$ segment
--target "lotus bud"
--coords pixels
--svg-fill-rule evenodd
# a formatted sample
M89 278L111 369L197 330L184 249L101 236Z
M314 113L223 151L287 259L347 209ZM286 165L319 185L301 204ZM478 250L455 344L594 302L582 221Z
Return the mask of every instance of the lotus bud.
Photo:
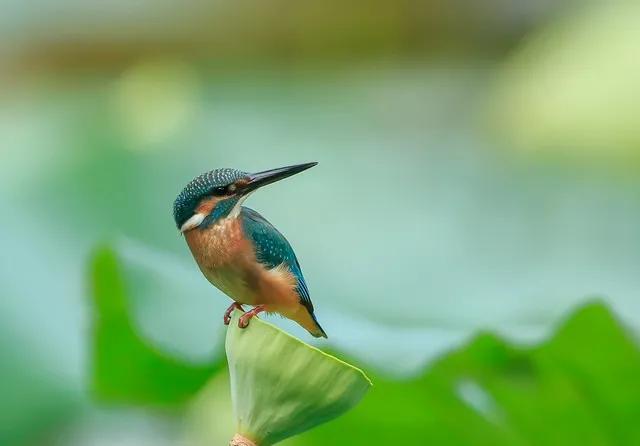
M238 328L238 320L243 312L235 310L227 332L225 345L229 368L232 400L236 419L236 434L230 442L231 446L269 446L337 417L353 407L360 401L372 384L363 371L316 348L257 318L253 318L246 329Z

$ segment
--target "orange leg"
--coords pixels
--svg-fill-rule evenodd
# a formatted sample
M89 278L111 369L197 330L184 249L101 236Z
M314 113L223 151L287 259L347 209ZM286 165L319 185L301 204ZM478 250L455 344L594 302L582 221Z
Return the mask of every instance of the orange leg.
M229 325L231 319L231 315L235 309L239 309L239 310L244 312L244 310L240 303L234 302L227 308L227 309L224 314L224 319L223 317L224 323L225 325Z
M247 312L240 317L238 322L238 326L241 328L246 328L248 325L250 320L257 315L262 312L266 310L265 309L264 305L260 305L256 306L251 310Z

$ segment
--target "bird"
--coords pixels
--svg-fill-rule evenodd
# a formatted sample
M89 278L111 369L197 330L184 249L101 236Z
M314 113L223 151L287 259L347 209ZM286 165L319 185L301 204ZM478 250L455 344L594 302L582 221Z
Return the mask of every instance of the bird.
M175 224L184 238L200 270L207 280L234 301L224 313L223 321L227 326L235 309L243 311L238 321L239 328L246 328L252 318L263 312L279 314L296 322L315 337L328 337L314 314L314 307L298 260L289 242L277 229L258 212L242 205L248 196L260 188L299 173L315 166L316 161L252 173L230 168L220 168L201 174L190 181L178 195L172 208ZM242 305L253 306L251 310L244 312Z

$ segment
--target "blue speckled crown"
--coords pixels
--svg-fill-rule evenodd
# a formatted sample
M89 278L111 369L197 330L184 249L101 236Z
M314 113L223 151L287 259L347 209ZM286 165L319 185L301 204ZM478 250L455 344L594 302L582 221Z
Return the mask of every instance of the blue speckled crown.
M188 183L175 200L173 208L174 219L178 228L187 220L192 216L195 208L204 196L211 194L215 188L228 185L243 177L247 176L248 173L229 168L220 168L201 174Z

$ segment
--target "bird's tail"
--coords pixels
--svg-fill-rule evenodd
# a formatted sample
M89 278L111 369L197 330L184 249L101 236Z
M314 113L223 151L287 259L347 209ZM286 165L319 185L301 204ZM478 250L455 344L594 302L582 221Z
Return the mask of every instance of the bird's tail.
M310 315L315 327L317 329L309 332L315 337L321 337L328 338L327 334L326 333L319 323L314 313L312 312L311 311Z
M301 305L294 313L284 314L291 319L295 321L309 332L312 336L317 337L321 337L328 338L325 332L318 322L318 321L312 311L309 311L309 309Z

